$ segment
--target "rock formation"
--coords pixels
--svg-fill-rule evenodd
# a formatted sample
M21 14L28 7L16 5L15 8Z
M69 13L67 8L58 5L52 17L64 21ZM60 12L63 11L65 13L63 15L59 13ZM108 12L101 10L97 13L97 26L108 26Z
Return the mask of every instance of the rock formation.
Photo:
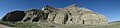
M14 22L21 21L25 15L24 11L13 11L8 13L6 13L8 14L4 16L6 17L3 17L2 21L8 21L12 22L10 21Z
M107 21L105 16L101 14L97 13L85 8L79 7L76 5L74 4L67 7L63 8L55 8L51 6L48 6L48 5L44 7L43 8L42 10L32 9L25 11L16 11L8 13L2 20L3 21L13 21L18 22L16 21L27 22L25 21L34 22L43 22L52 21L54 23L58 24L71 25L83 24L88 25L94 25L103 24L107 24Z

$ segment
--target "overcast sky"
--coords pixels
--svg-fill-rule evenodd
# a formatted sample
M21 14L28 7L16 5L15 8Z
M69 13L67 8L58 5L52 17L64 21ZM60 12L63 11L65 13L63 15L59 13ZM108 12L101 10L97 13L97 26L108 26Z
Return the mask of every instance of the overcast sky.
M2 17L8 12L15 10L25 10L31 8L36 8L41 9L43 6L48 5L59 8L63 8L72 4L76 4L80 7L84 7L94 11L95 12L97 12L106 16L108 20L109 21L113 21L120 20L120 0L0 0L0 17Z

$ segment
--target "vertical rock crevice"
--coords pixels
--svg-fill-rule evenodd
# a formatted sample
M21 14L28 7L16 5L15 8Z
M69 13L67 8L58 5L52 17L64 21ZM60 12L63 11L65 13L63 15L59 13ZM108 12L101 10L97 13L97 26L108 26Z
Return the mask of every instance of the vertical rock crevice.
M85 20L84 19L82 24L85 24Z
M52 20L53 22L56 16L57 15L55 15Z
M64 24L66 24L68 20L68 14L65 14L64 20Z

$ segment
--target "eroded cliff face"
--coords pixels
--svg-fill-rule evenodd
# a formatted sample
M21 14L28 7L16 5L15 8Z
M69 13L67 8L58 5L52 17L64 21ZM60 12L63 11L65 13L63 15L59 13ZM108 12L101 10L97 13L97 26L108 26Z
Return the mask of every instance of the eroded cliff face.
M15 10L13 14L13 12L8 13L2 20L3 21L13 21L18 22L16 21L27 22L39 22L37 23L44 22L49 22L50 21L57 24L71 25L83 24L88 25L94 25L103 24L107 24L107 21L105 16L101 14L97 13L85 8L78 7L78 6L74 4L67 7L63 8L55 8L51 6L47 6L43 7L43 9L42 10L32 9L26 11L20 12L16 12Z
M7 21L14 22L21 21L25 15L24 11L13 11L8 13L4 16L6 17L3 17L2 21Z

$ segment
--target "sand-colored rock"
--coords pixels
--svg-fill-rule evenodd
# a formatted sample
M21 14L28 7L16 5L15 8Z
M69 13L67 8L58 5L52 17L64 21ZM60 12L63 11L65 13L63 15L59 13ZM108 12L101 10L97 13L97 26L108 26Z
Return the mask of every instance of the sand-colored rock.
M102 24L104 24L102 23L106 24L105 21L106 23L106 17L100 14L85 14L81 16L81 18L83 22L83 24L93 25Z
M97 13L93 11L82 7L78 7L78 6L74 4L67 7L63 8L55 8L51 6L48 6L48 5L42 8L42 10L30 9L32 10L23 11L25 12L25 16L23 17L22 22L27 22L25 21L34 22L39 22L37 23L45 22L49 22L50 21L57 24L70 25L75 25L79 24L86 25L96 25L103 24L107 24L107 20L105 16L101 14ZM10 15L13 16L15 19L14 15ZM8 19L3 19L6 20ZM11 21L13 21L12 19Z

